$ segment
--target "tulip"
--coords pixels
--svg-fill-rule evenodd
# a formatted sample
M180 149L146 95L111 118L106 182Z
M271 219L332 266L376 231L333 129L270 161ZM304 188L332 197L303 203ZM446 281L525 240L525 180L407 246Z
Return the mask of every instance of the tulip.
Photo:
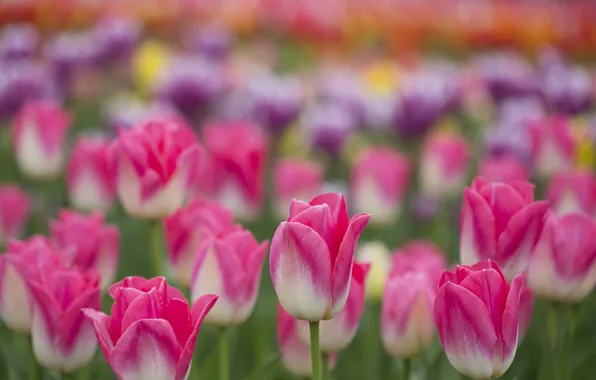
M164 121L150 121L130 130L120 130L119 136L110 147L116 169L116 187L119 198L125 211L133 217L144 219L161 219L166 217L182 206L190 183L194 180L202 155L202 149L191 130L186 126L178 122Z
M97 58L100 64L109 64L120 61L127 61L131 59L134 49L138 43L141 32L140 26L132 20L121 18L106 18L99 21L92 30L92 38L93 42L97 47Z
M534 201L534 185L528 182L514 182L509 184L497 182L488 183L481 178L476 178L473 182L471 187L464 190L463 204L461 213L460 246L460 259L463 265L471 265L485 259L491 259L497 262L502 268L507 278L511 279L527 267L534 246L540 234L544 224L544 218L548 208L548 201Z
M346 202L343 196L337 193L326 193L316 197L308 203L294 200L290 207L290 214L287 221L281 223L274 234L271 244L270 263L270 272L274 287L282 307L295 318L316 322L333 318L343 309L349 292L354 252L359 238L370 217L366 214L356 214L349 220Z
M292 199L311 199L321 192L323 184L323 168L319 165L313 162L305 161L294 159L284 159L276 163L274 169L274 190L276 210L279 215L285 215L287 204L291 203Z
M226 207L230 209L239 219L251 219L257 215L262 205L264 196L264 172L267 159L267 137L254 126L246 123L235 123L227 124L213 123L205 126L203 132L204 141L210 156L214 190L216 198Z
M592 104L593 81L591 74L588 70L578 66L568 66L560 64L549 68L544 72L540 81L540 92L547 105L559 114L570 115L575 115L588 111Z
M424 241L412 241L399 248L393 255L391 268L389 277L401 277L411 272L416 273L424 273L433 289L436 289L441 276L446 268L446 262L444 253L437 246L430 242Z
M505 155L500 157L489 157L482 161L478 170L479 176L490 182L505 182L524 181L529 179L529 175L527 169L521 161L513 155Z
M409 272L405 274L390 277L384 290L381 317L381 331L382 341L386 351L393 357L403 357L407 358L419 355L432 343L435 333L435 323L433 313L433 305L436 293L436 286L431 285L426 275L421 272Z
M262 267L267 252L269 241L258 243L250 232L240 229L221 237L214 237L204 243L198 252L193 270L191 286L191 299L198 300L202 295L211 293L219 295L219 299L205 319L207 324L223 327L235 326L244 323L251 314L254 308L259 290Z
M108 152L109 141L102 137L79 137L76 141L72 149L67 166L67 173L66 178L69 197L71 205L77 209L84 211L98 211L105 212L110 208L113 202L115 195L114 177L113 168L109 161Z
M320 149L330 156L336 158L340 155L344 145L348 138L354 131L356 127L356 121L350 113L345 105L332 103L328 102L324 102L310 107L305 110L301 119L301 124L310 138L310 144L314 147Z
M85 271L96 270L100 277L100 289L106 289L114 281L118 263L120 236L117 226L105 225L101 214L82 215L68 210L60 211L59 219L50 222L50 231L55 244L64 254L64 260L68 265L75 266Z
M56 178L62 169L64 157L65 138L71 123L70 117L57 103L46 101L26 103L16 116L12 128L12 143L16 161L20 171L26 176L38 180L47 180Z
M527 62L520 57L516 55L508 53L497 53L484 56L478 62L479 67L489 92L494 102L498 104L508 99L521 97L531 95L536 93L536 84L532 69Z
M464 185L466 180L470 156L469 145L466 139L461 136L450 133L448 134L436 134L428 138L423 149L421 160L420 175L421 193L434 197L439 198L443 196L452 196L460 192Z
M574 303L579 302L587 296L594 288L596 284L596 243L594 239L596 232L596 222L588 215L576 212L571 212L560 216L550 213L541 236L534 249L528 270L527 275L529 285L537 297L544 298L556 302L565 302Z
M378 301L381 299L387 277L388 277L391 263L390 258L390 251L381 241L373 241L371 242L361 243L356 252L356 257L359 261L372 263L369 273L366 279L366 284L365 288L366 292L366 298L371 300Z
M185 286L190 286L193 268L199 248L212 236L221 236L239 228L233 222L233 217L230 211L216 203L197 198L186 207L177 211L165 220L164 224L166 241L168 249L170 272L178 283Z
M352 202L356 211L370 213L374 223L387 224L394 220L400 214L407 189L411 167L406 157L388 148L378 147L369 149L361 153L354 163L350 180Z
M550 119L543 119L530 124L531 150L534 165L538 174L545 177L549 177L560 172L565 172L571 170L576 154L576 143L573 137L571 126L569 122L563 118L554 118Z
M365 109L363 92L365 92L362 80L357 73L353 70L340 67L333 67L326 72L322 73L321 78L317 78L317 94L324 103L334 104L340 106L348 114L356 126L362 125Z
M476 379L487 379L503 375L511 365L515 355L519 339L519 313L521 293L524 285L523 274L516 275L510 286L496 262L486 260L471 266L457 266L455 272L445 272L440 282L440 286L434 304L434 315L440 339L448 359L454 368L461 373Z
M591 171L585 170L576 172L558 173L552 178L547 191L547 195L551 208L559 215L565 214L569 212L580 211L593 216L596 212L596 180Z
M39 42L39 33L36 27L30 24L14 24L10 25L5 25L0 33L0 60L7 61L21 61L29 59L33 56Z
M219 26L210 25L205 27L197 28L192 29L183 41L184 44L187 49L215 62L223 61L229 53L232 43L231 34L225 29Z
M179 289L169 287L163 277L157 277L149 280L141 277L129 277L110 287L109 293L115 302L112 307L112 316L107 315L97 310L85 309L83 311L93 325L97 339L105 359L120 380L136 380L140 379L163 380L182 380L187 378L200 326L203 320L216 301L218 296L211 295L203 296L190 307Z
M27 193L17 186L11 185L0 186L0 247L10 240L9 239L18 237L21 233L28 219L31 206L31 201Z

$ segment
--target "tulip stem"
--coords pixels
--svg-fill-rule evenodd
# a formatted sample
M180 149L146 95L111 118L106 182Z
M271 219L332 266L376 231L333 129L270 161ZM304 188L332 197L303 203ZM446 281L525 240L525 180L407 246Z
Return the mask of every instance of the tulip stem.
M40 368L34 353L33 343L31 339L27 339L28 343L29 359L29 380L37 380L41 379L41 377Z
M322 365L321 363L322 369L322 379L325 380L330 380L330 376L329 361L329 354L327 353L322 353Z
M153 220L149 222L149 231L150 247L153 260L153 276L163 276L164 274L163 255L164 257L162 235L161 220Z
M402 374L402 380L410 380L411 376L411 371L412 359L407 357L403 359Z
M228 353L229 353L226 334L226 328L220 328L219 331L219 380L229 380L229 360Z
M319 322L309 322L310 332L310 348L311 352L312 374L312 380L322 380L321 373L321 354L319 344Z

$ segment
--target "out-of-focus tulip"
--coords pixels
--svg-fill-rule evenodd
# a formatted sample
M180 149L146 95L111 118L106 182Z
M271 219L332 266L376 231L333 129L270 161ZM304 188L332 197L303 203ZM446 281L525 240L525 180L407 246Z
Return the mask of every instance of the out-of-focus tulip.
M470 187L464 190L463 204L461 212L460 247L460 259L463 265L471 265L485 259L495 260L502 267L507 278L511 279L527 267L534 246L543 228L545 215L548 209L548 201L534 201L534 185L528 182L513 182L509 184L498 182L488 182L480 178L476 178Z
M389 277L401 277L411 272L416 273L424 273L431 286L436 289L441 276L446 268L446 263L445 256L439 247L430 242L422 241L412 241L397 249L394 253L392 257L391 269Z
M66 135L71 123L69 115L56 103L48 101L38 101L26 103L16 116L12 128L12 143L16 161L20 171L26 176L34 179L45 180L56 178L62 169L64 158L64 149Z
M364 88L362 80L357 73L350 69L339 67L331 67L331 69L323 73L321 77L317 79L317 94L323 102L337 105L343 108L343 109L353 121L356 126L361 125L364 117Z
M547 191L547 196L552 210L561 215L569 212L580 211L593 216L596 212L596 180L591 171L585 170L576 172L558 173L552 178Z
M163 380L182 380L187 378L200 327L204 318L216 302L218 296L210 295L203 296L190 307L180 290L168 286L164 278L158 277L149 280L141 277L128 277L110 287L109 294L115 301L112 307L112 315L109 316L97 310L85 309L83 311L92 323L101 349L105 359L120 380L136 380L140 379Z
M235 216L241 219L250 219L257 215L262 205L264 194L264 173L267 157L268 142L266 136L254 125L243 123L220 124L216 123L204 126L203 139L209 153L211 173L213 177L213 189L215 196L223 205L231 210Z
M307 109L303 114L301 124L309 138L311 145L322 150L329 155L335 158L341 153L344 144L348 137L355 129L356 125L354 119L343 105L331 103L320 103Z
M69 196L70 204L75 208L82 211L97 211L104 212L108 210L113 203L115 195L114 176L114 169L109 160L108 154L109 140L102 137L79 137L76 141L69 156L66 178Z
M199 250L206 241L213 236L221 236L229 233L238 228L233 222L233 216L230 211L224 208L217 203L197 198L186 207L177 211L165 220L165 236L168 249L169 265L170 272L179 284L186 286L190 286L193 268Z
M9 239L18 237L21 233L28 219L31 205L30 199L27 193L17 186L11 185L0 186L0 246L6 243Z
M510 155L515 157L525 164L531 162L531 146L528 128L521 127L519 124L500 121L486 131L484 147L489 157L501 157Z
M126 61L130 60L137 43L138 43L141 31L140 26L133 20L122 18L106 18L101 20L97 23L92 31L92 41L96 45L98 62L102 64L112 64L119 61Z
M490 94L495 103L501 103L507 99L528 96L537 92L536 83L532 70L528 63L518 56L510 53L497 53L484 56L479 59L478 65Z
M290 207L290 214L287 221L281 223L274 235L271 243L270 264L270 274L280 303L287 312L296 318L316 322L333 318L344 308L348 296L355 249L359 238L370 217L366 214L356 214L349 220L346 202L342 195L337 193L327 193L318 196L308 203L294 200Z
M370 264L355 262L353 266L349 294L345 306L333 319L322 321L320 324L320 349L322 353L338 353L348 347L356 334L363 311L364 313L365 297L365 284L368 273L370 269ZM303 343L310 345L309 323L306 321L300 321L298 332L299 336Z
M436 293L436 286L431 285L426 275L421 272L409 272L403 275L399 275L389 278L383 295L381 322L381 331L382 341L386 351L393 357L410 357L418 355L433 342L435 331L435 323L433 315L433 306Z
M515 355L519 339L520 296L524 283L523 274L517 275L513 280L510 286L497 264L489 259L470 266L457 266L455 272L444 272L434 304L434 314L441 343L450 362L460 373L476 379L485 379L499 377L505 373L510 366Z
M546 103L549 107L558 113L566 115L575 115L587 111L592 104L592 97L593 83L592 78L588 70L578 66L556 65L545 71L543 75L540 79L540 92Z
M268 240L259 244L250 232L240 229L222 237L214 237L204 243L198 252L193 271L191 287L191 296L193 301L206 294L218 294L219 298L217 303L206 317L205 322L211 325L227 327L239 325L246 321L251 314L255 305L259 289L262 268L269 244Z
M99 285L99 278L95 272L83 272L77 268L54 268L42 267L38 278L27 278L27 287L32 300L31 331L33 350L37 361L44 367L64 372L71 372L88 364L92 359L96 351L97 343L93 336L93 329L91 325L85 318L81 309L86 308L97 310L101 309L101 301Z
M41 268L53 269L60 265L60 257L57 252L53 250L46 238L39 236L35 236L26 241L11 241L5 254L0 255L0 317L9 329L21 333L28 333L31 329L31 312L30 301L25 280L34 279L38 277Z
M39 42L39 33L36 27L31 24L13 24L11 25L5 25L0 33L0 60L7 61L20 61L28 59L32 57L36 49Z
M360 244L356 252L356 258L362 262L367 262L371 264L368 276L367 276L365 289L367 298L376 301L380 301L383 293L387 277L388 277L391 264L389 249L380 241L373 241Z
M545 177L549 177L560 172L564 172L568 171L573 167L576 151L576 143L573 137L570 123L566 119L557 117L549 119L543 119L535 122L530 125L532 155L534 166L538 174Z
M460 192L464 186L468 172L470 153L467 140L461 136L453 133L446 134L436 134L429 137L425 144L421 159L420 176L421 193L438 198L445 196L452 196Z
M534 249L527 274L528 282L537 297L543 298L557 302L579 302L593 290L596 284L596 241L594 237L596 233L596 223L591 216L576 211L560 216L550 213L541 236Z
M221 26L210 25L205 27L191 29L189 33L185 37L183 41L185 47L192 52L195 52L208 59L215 61L222 61L229 53L232 43L232 39L230 33Z
M286 214L287 205L291 203L292 199L306 200L311 199L321 192L323 184L323 168L319 165L313 162L306 161L295 159L285 159L277 162L274 169L274 187L275 203L277 214L281 216Z
M60 212L59 219L50 222L50 229L52 237L57 247L63 252L64 260L66 264L78 267L85 271L96 270L100 277L100 289L106 289L113 281L117 270L119 251L120 235L117 227L104 224L103 217L99 214L84 215L65 210Z
M144 103L132 95L124 94L115 96L106 103L103 113L103 117L111 132L116 132L120 129L129 129L150 121L161 120L182 120L182 115L172 105L162 102Z
M479 166L478 175L487 181L496 182L505 182L524 181L529 179L528 171L523 163L516 157L512 155L502 155L504 156L489 157L482 161Z
M350 180L351 190L351 202L357 212L364 212L372 214L372 223L389 223L397 218L401 210L408 185L410 170L410 164L406 157L389 148L379 147L366 150L359 155L354 164Z
M195 136L189 128L181 123L165 121L151 121L130 130L121 130L119 136L110 148L116 168L116 188L121 203L126 212L134 217L145 219L161 219L166 217L182 206L190 184L194 179L203 156L203 152Z

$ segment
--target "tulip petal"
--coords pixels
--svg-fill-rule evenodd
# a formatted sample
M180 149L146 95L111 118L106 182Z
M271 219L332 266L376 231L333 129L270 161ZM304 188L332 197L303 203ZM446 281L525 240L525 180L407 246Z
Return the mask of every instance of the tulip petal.
M494 258L496 253L495 238L495 219L491 209L487 202L479 193L467 188L464 191L463 203L461 215L460 242L460 260L463 265L472 265L484 258Z
M508 369L512 362L516 351L519 337L520 327L520 305L521 295L524 288L524 279L523 273L518 275L513 279L504 310L502 318L503 354L502 363L502 368L498 372L502 374Z
M96 337L103 355L106 360L110 357L110 353L114 347L114 343L110 335L111 317L100 311L93 309L86 308L82 310L84 314L88 319L91 323L95 331Z
M512 187L517 191L524 201L525 203L529 204L534 201L534 196L535 186L533 183L526 181L514 181L507 184Z
M190 309L186 301L178 299L172 299L164 308L162 317L169 322L176 336L178 342L183 348L192 332L191 325L191 318Z
M310 207L311 206L307 203L299 200L293 199L291 204L290 207L289 217L288 217L287 221L293 221L293 218L300 213Z
M124 334L131 325L140 319L162 318L159 314L160 307L159 304L160 303L157 295L157 290L153 289L151 291L140 295L132 301L122 317L122 330Z
M318 233L321 238L325 241L331 253L333 243L331 240L331 226L334 222L331 218L329 206L323 203L322 205L312 206L295 215L291 222L302 224L308 226Z

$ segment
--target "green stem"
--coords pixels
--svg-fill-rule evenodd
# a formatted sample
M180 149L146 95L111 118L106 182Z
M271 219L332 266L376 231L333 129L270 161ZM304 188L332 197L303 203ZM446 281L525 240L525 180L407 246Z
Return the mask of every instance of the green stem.
M311 352L312 374L312 380L322 380L321 373L321 356L319 344L319 322L309 322L310 332L310 348Z
M162 228L160 220L153 220L149 222L149 233L150 245L151 253L153 261L153 276L163 276L165 271L164 260L164 253L162 235Z
M228 351L229 353L226 334L226 328L220 328L219 331L219 380L229 380L229 362Z
M29 364L29 380L40 380L41 378L41 370L35 356L33 346L32 340L29 337L27 340L28 344Z
M327 353L322 353L322 376L323 380L329 380L331 379L329 365L329 354Z
M411 372L412 360L411 358L405 358L403 359L402 376L402 380L410 380L411 376Z
M573 322L573 314L567 305L551 304L548 319L548 332L552 354L553 362L555 366L554 371L555 379L560 380L568 380L568 353L570 348Z

